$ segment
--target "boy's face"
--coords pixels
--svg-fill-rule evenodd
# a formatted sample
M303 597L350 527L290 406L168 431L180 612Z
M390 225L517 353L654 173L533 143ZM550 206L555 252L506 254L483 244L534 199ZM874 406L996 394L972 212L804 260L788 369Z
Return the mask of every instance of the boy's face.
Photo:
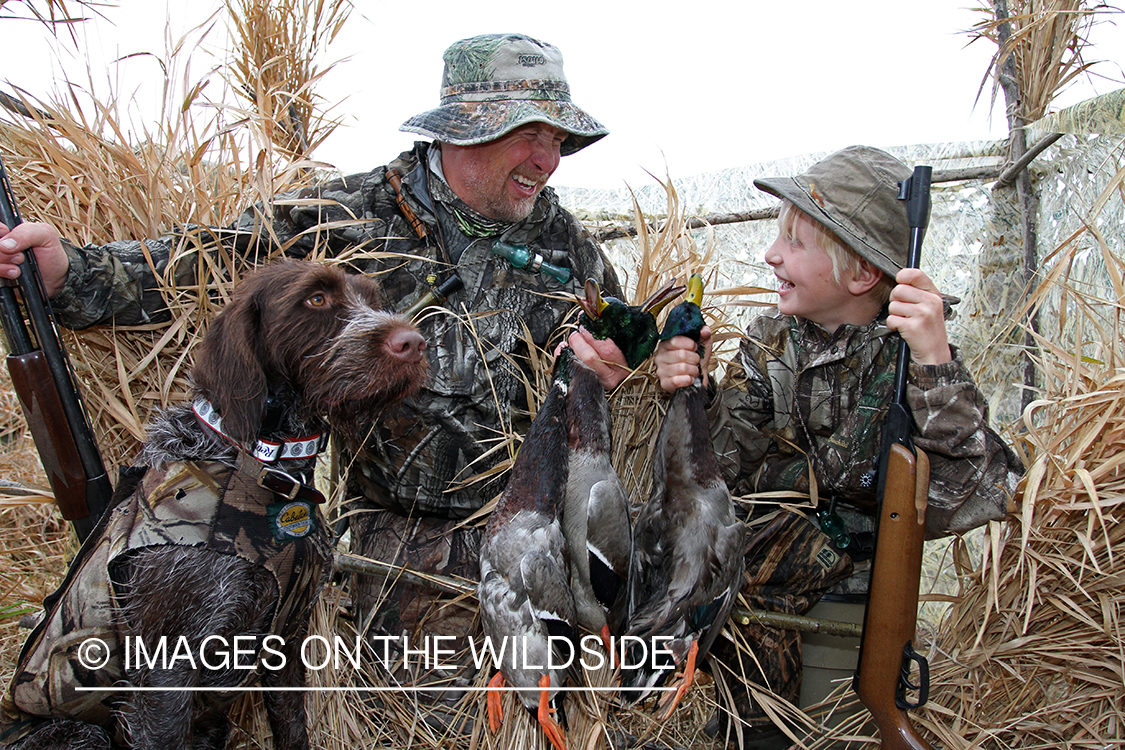
M816 241L813 222L804 212L796 211L797 219L791 223L792 233L780 226L778 236L765 255L765 260L771 267L779 282L778 308L781 313L805 318L833 332L842 324L866 325L872 318L868 304L860 304L860 299L849 290L846 278L843 283L834 279L832 261L826 250Z

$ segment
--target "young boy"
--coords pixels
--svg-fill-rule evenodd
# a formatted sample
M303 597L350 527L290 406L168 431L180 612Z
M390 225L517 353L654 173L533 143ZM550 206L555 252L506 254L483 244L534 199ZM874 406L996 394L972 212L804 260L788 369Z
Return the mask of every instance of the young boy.
M1024 466L987 424L987 404L946 335L944 300L932 281L919 269L904 269L910 236L904 202L897 200L899 181L911 177L911 170L886 152L857 145L831 155L797 177L755 180L756 187L782 199L778 236L764 257L778 278L778 304L753 321L709 408L712 436L728 484L735 495L786 490L808 494L814 476L821 510L845 519L849 538L822 533L815 511L806 515L770 505L754 505L746 552L747 581L742 593L753 608L805 614L826 590L852 573L854 563L869 558L881 424L892 395L895 363L901 337L910 347L907 397L917 425L915 444L931 457L927 538L962 532L1003 516ZM724 639L711 651L722 664L796 703L801 683L800 633L754 625L738 627L758 660L741 659ZM704 329L705 352L702 364L693 341L682 337L661 344L655 357L662 389L672 392L708 369L710 330ZM743 747L787 747L789 743L742 686L732 686L737 712L743 721Z

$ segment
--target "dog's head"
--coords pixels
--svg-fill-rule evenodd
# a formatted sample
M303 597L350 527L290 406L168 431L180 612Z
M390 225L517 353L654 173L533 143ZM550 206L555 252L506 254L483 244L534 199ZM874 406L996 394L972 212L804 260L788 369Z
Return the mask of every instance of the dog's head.
M345 273L341 268L315 262L286 260L265 265L247 276L235 291L230 305L214 320L197 353L192 376L197 387L222 416L225 431L242 445L257 439L269 393L295 397L310 416L326 416L334 427L350 435L369 424L384 408L413 394L423 381L427 369L422 336L405 317L383 310L384 302L379 284L366 276Z

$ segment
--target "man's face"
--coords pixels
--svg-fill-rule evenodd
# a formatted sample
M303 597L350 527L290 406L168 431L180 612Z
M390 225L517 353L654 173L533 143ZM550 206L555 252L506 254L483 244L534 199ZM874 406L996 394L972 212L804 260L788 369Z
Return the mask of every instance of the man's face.
M561 161L560 148L568 133L545 123L531 123L522 126L492 141L472 146L457 146L442 143L442 167L448 184L466 204L484 216L500 221L515 222L529 215L537 197Z

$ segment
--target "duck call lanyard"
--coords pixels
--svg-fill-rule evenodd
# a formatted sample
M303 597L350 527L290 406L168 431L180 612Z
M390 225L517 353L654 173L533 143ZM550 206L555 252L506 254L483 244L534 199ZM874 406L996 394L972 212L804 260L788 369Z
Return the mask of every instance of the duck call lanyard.
M401 175L394 168L388 168L385 173L387 182L392 188L398 208L410 226L427 247L435 245L442 261L449 267L453 267L441 236L441 226L439 221L436 226L438 237L436 243L432 241L427 227L418 217L406 201L402 191ZM431 304L443 304L449 295L463 287L463 281L454 269L440 285L436 273L427 274L426 282L430 290L402 313L412 319Z
M402 191L402 185L401 176L396 169L388 168L385 172L385 178L393 190L396 203L401 213L413 230L422 241L430 245L429 233L425 225L418 217L406 201ZM439 241L438 248L443 256L448 256ZM448 257L443 257L444 262L449 262Z

